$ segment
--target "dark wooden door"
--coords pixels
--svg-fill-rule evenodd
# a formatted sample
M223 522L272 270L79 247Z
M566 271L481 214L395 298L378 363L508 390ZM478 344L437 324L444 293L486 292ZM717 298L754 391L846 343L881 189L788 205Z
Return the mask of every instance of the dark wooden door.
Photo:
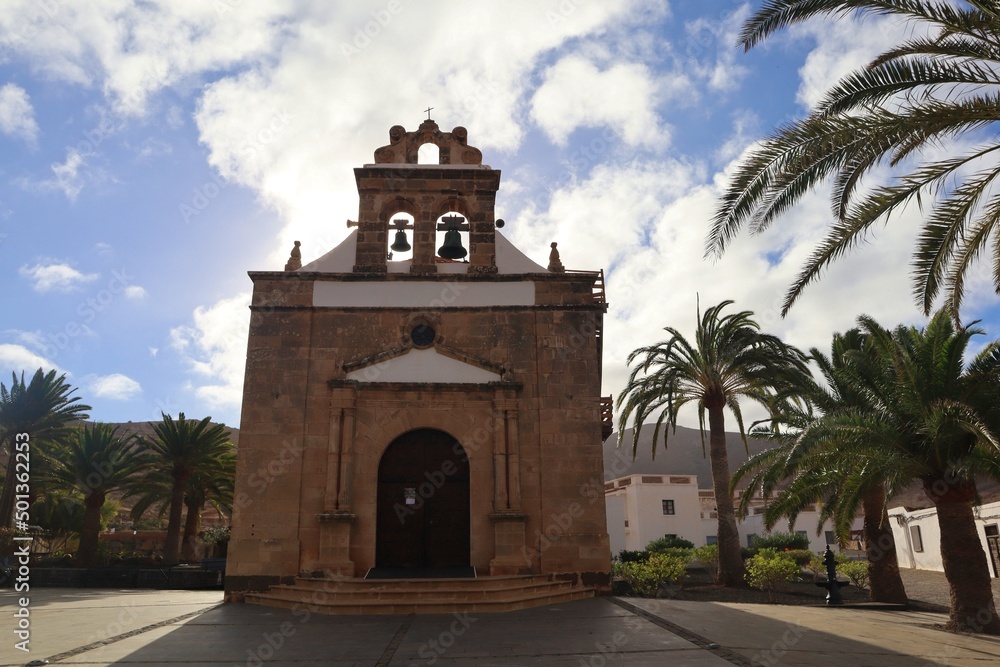
M431 429L421 429L404 434L391 443L384 453L379 465L377 507L376 565L380 567L438 567L469 566L470 556L469 464L463 448L449 434Z

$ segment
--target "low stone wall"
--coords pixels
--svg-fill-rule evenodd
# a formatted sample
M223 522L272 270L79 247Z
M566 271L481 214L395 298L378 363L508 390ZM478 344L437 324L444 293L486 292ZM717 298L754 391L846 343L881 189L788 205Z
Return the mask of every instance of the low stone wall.
M40 587L119 588L196 590L211 589L222 589L224 574L221 570L213 569L184 567L164 568L52 568L36 567L31 569L31 585Z

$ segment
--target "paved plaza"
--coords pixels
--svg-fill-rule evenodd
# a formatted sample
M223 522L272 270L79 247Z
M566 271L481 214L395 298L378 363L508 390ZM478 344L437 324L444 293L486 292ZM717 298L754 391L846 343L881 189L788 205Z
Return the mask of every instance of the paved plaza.
M999 664L1000 639L957 635L935 628L947 620L944 614L719 603L599 598L504 614L409 616L319 616L306 609L284 610L247 605L222 605L220 592L38 589L31 592L31 654L15 650L12 620L16 602L12 591L1 593L3 623L0 666L25 665L40 658L59 665L155 665L242 666L273 665L349 667L436 665L440 667L493 667L517 665L545 667L689 665L693 666L774 665L911 667L917 665L982 666Z

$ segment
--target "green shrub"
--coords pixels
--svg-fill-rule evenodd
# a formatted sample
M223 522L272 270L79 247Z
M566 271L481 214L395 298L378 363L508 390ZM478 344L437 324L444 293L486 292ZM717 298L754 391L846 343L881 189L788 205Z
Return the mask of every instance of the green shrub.
M719 564L719 551L717 543L700 547L693 550L692 557L705 566L713 581L718 578Z
M680 558L688 562L692 559L693 553L693 548L669 547L671 548L665 548L661 550L649 553L656 553L673 557Z
M823 553L811 553L810 560L804 565L813 575L814 581L818 581L822 575L826 575L826 567Z
M647 561L650 554L646 551L637 551L623 550L618 553L617 559L620 563L643 562Z
M801 571L800 566L781 552L768 548L762 548L748 561L746 578L751 587L763 590L767 593L769 601L775 602L775 593L782 582L793 580Z
M654 553L664 553L668 549L693 549L695 545L689 541L672 534L668 534L661 538L652 541L646 546L646 551Z
M655 597L661 585L670 582L677 584L683 581L687 573L687 559L661 554L651 554L645 562L623 562L615 563L613 567L613 575L622 577L629 584L634 595L646 597Z
M796 562L801 567L807 566L815 554L807 549L791 549L782 552L785 556L790 558Z
M744 561L746 561L750 559L756 555L758 550L756 548L743 547L741 550L741 556Z
M869 585L869 573L867 561L848 560L837 564L836 569L838 573L846 577L853 584L861 590L866 590Z
M210 552L213 557L223 558L227 556L229 543L231 538L231 527L227 525L207 529L202 533L202 542L211 548Z
M808 550L810 546L808 536L796 533L791 533L779 531L760 536L754 538L752 546L758 549L770 548L782 551L786 549L791 550Z

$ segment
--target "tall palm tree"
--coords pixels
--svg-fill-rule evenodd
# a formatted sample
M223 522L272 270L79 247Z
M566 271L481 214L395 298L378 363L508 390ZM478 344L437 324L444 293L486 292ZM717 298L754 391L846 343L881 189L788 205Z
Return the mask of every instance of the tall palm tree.
M195 558L195 547L201 524L201 512L206 506L210 506L223 516L231 515L234 490L236 459L235 447L199 466L188 479L184 495L184 524L181 542L181 558L186 561ZM173 486L173 476L168 469L156 469L150 471L130 487L127 497L133 498L131 513L132 521L139 521L147 511L154 510L162 518L169 508Z
M911 200L930 206L913 255L913 290L916 301L928 315L941 289L956 323L969 269L981 254L992 254L994 287L1000 292L1000 194L996 182L1000 174L1000 143L997 132L1000 115L1000 11L992 0L768 0L744 25L739 42L747 51L781 29L819 16L884 15L900 17L913 23L912 37L883 53L830 88L819 105L804 118L783 127L750 151L736 170L720 202L708 239L706 254L720 256L745 224L753 234L764 230L813 187L832 178L833 226L808 260L785 297L785 313L808 284L818 278L824 268L864 239L871 227ZM883 165L899 169L893 179L865 190L861 186L865 176ZM941 146L949 147L941 158Z
M57 448L50 455L51 468L48 475L50 481L60 485L64 491L80 493L83 498L84 514L77 557L82 566L93 566L97 564L99 536L102 510L108 493L123 488L141 471L147 468L151 459L137 448L135 436L119 437L118 429L107 424L97 423L79 430L76 438Z
M919 481L937 511L942 559L951 594L950 629L1000 635L1000 626L991 592L988 565L977 532L973 505L977 497L975 475L1000 475L1000 342L992 342L966 366L964 357L971 337L983 332L972 325L957 331L945 309L937 311L924 329L900 326L890 332L865 315L858 319L862 334L869 338L876 363L846 364L842 378L864 394L870 409L847 409L827 415L815 425L816 437L835 441L839 450L831 454L830 473L858 480L883 478L890 490L904 481ZM838 471L838 463L854 460L852 467Z
M706 412L708 417L709 451L717 509L720 562L718 579L721 584L734 587L745 586L745 575L731 491L725 425L725 409L729 408L736 418L741 436L747 444L739 399L746 398L769 406L775 394L796 383L796 377L807 372L804 354L773 336L761 333L750 311L744 311L722 315L721 311L734 302L728 300L706 310L703 317L699 311L694 345L673 327L666 327L669 338L654 345L637 349L630 354L628 363L638 362L631 373L625 391L618 397L619 433L623 433L631 418L633 422L632 448L634 456L644 422L655 415L653 446L654 455L662 426L675 429L680 408L692 402L697 405L703 450ZM667 433L664 429L664 447L667 443Z
M880 372L859 374L856 381L875 397L883 413L866 446L876 446L880 455L888 453L888 464L920 482L927 496L936 506L941 539L941 555L951 594L950 628L999 635L1000 625L991 591L988 564L978 536L973 505L978 499L975 474L1000 475L1000 341L992 342L966 366L965 354L972 336L984 333L973 324L957 331L945 310L935 313L925 329L901 326L890 332L868 317L858 318L863 332L870 336L878 355L884 360ZM892 439L901 446L886 453L884 432L900 431L909 437Z
M818 529L830 519L839 537L846 538L860 507L864 516L863 528L868 562L871 598L878 602L906 604L908 600L900 574L894 539L887 512L887 498L909 485L912 480L898 474L898 470L878 465L881 459L861 456L842 447L843 440L851 436L850 421L857 414L872 415L877 409L845 374L845 366L875 362L870 343L857 328L834 336L830 358L814 347L809 354L821 372L822 383L810 378L798 389L809 409L805 411L792 403L771 418L767 427L751 429L755 436L778 442L778 446L751 457L733 475L732 486L750 478L740 504L741 515L748 513L752 497L763 496L770 499L764 515L765 525L770 529L783 517L789 517L792 523L803 507L822 501ZM837 429L846 413L845 428Z
M10 527L13 519L15 476L9 473L13 468L15 451L13 444L17 433L27 433L33 450L64 440L70 433L72 423L86 419L90 406L78 402L80 397L71 396L76 389L67 384L65 375L56 376L54 369L45 374L40 367L26 384L23 371L20 379L13 373L10 390L0 382L0 457L7 448L7 472L0 497L0 527Z
M184 506L184 497L190 478L203 469L210 469L218 465L218 459L232 450L229 431L221 424L212 425L210 416L198 421L186 419L184 413L180 413L177 421L163 413L161 423L151 424L156 436L147 444L153 454L169 471L171 482L167 535L164 550L164 562L175 563L180 559L182 516Z

